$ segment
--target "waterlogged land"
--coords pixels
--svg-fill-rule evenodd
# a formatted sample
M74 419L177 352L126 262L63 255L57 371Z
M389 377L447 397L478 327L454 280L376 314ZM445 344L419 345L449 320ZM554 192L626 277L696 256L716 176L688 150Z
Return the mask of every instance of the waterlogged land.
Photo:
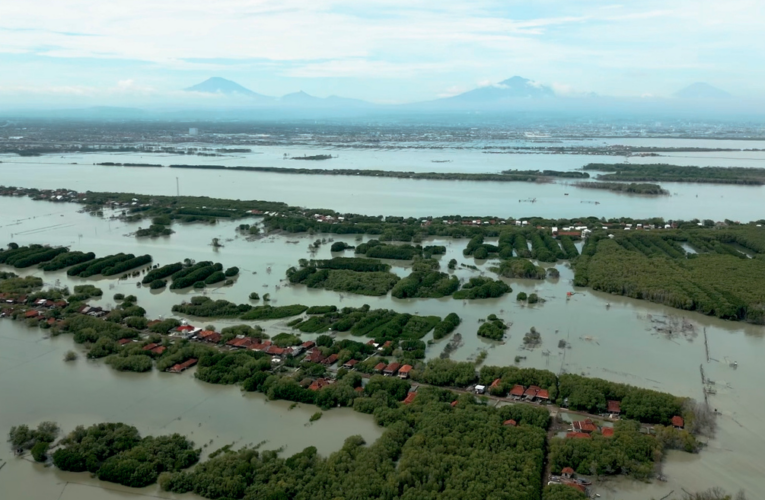
M724 184L761 185L765 184L765 168L679 166L667 164L613 164L591 163L582 167L586 171L608 172L597 176L597 180L610 181L643 182L675 182Z
M284 286L285 272L302 258L330 259L333 255L328 242L312 250L316 237L301 234L274 236L248 241L252 237L237 230L239 222L222 219L217 224L177 225L173 237L151 240L124 238L140 223L76 213L78 205L41 203L22 198L3 198L1 203L12 202L27 216L21 222L7 210L0 218L7 239L26 244L45 242L71 245L72 250L106 255L127 251L136 255L151 254L155 263L165 265L186 259L221 262L225 268L237 265L241 270L234 286L208 289L208 296L248 304L250 292L269 293L275 307L289 304L355 306L371 303L373 307L441 317L455 309L463 320L454 332L463 335L463 345L450 355L456 361L474 360L485 349L484 366L512 366L515 356L523 356L519 366L564 370L703 399L697 366L703 363L708 378L717 382L711 401L722 413L717 437L691 462L670 450L664 467L670 483L620 484L618 491L611 491L608 481L597 490L606 498L660 498L673 489L722 485L732 492L742 486L756 492L758 448L746 430L756 428L756 418L743 417L761 412L757 400L738 396L757 389L749 386L758 377L756 357L761 333L758 327L744 327L647 303L581 290L566 300L573 274L564 261L554 264L561 277L542 280L506 279L515 291L505 298L474 301L455 307L452 299L396 299L389 296L376 298L311 289L300 286ZM104 295L89 302L114 308L113 293L134 294L149 318L175 316L201 326L212 323L218 330L242 321L229 319L203 319L170 313L172 306L192 297L193 292L135 288L143 276L125 280L114 278L89 281L104 289ZM494 258L474 260L473 254L515 244L515 239L499 241L491 237L471 245L472 255L464 255L469 240L435 239L427 245L445 246L446 252L437 256L444 271L452 258L458 262L453 274L466 280L502 262ZM485 341L477 335L481 320L494 313L510 325L503 342ZM54 356L42 357L47 363L81 373L81 368L92 369L82 354L72 367L61 361L65 352L75 346L67 335L55 339L61 350ZM271 338L290 329L289 318L257 322ZM73 285L84 283L60 270L42 274L46 282ZM429 344L430 334L424 337L426 360L439 357L450 336ZM412 272L408 261L389 260L393 272L405 278ZM528 348L522 338L533 328L541 334L541 346ZM542 300L535 304L516 301L516 292L536 293ZM332 234L324 235L357 247L356 236ZM703 328L707 328L712 358L707 364L703 339ZM85 421L75 419L61 425L70 430L77 424L109 420L103 417ZM690 331L676 318L683 313L695 326ZM40 274L36 268L10 269L22 275ZM166 434L163 428L141 427L142 433ZM217 236L224 246L216 250L205 242ZM39 335L38 330L17 331L22 338ZM8 426L30 421L26 416L8 421ZM170 382L190 377L159 374ZM334 409L313 425L333 420ZM55 411L41 416L40 420L57 420ZM299 331L302 339L314 339L319 335ZM139 395L140 379L128 378ZM729 368L728 361L738 360L738 369ZM308 409L301 425L316 411ZM109 365L98 368L117 374ZM653 360L646 372L645 357ZM567 348L559 349L560 340L565 340ZM475 266L477 271L461 265Z

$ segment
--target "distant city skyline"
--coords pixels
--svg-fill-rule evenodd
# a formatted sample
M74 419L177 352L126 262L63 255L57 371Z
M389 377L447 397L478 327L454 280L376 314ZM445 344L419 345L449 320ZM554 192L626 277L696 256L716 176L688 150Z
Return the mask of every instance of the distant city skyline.
M142 0L103 2L92 0L30 0L26 2L3 2L0 9L0 104L9 105L56 103L130 104L184 99L182 90L214 76L230 79L257 93L278 96L301 90L320 97L335 95L385 104L424 101L453 95L520 75L549 87L559 95L597 94L620 97L667 97L695 82L706 82L742 99L765 100L762 88L765 39L761 32L765 11L762 1L736 0L725 2L679 0L670 2L647 0L620 4L590 0L533 2L480 0L473 2L446 0L439 2L388 0L357 2L325 0L244 0L165 2Z

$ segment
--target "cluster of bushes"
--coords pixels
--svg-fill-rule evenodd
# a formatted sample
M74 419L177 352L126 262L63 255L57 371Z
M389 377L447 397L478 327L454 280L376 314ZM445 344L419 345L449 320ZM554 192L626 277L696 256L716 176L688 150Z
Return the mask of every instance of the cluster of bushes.
M86 428L79 426L62 441L63 447L56 450L53 454L53 464L61 470L73 472L90 472L102 480L117 483L131 487L144 487L154 483L162 472L176 472L192 466L198 461L201 450L194 450L192 442L177 434L155 437L149 436L142 438L135 427L120 423L103 423Z
M71 252L67 252L60 254L46 263L40 265L40 269L44 271L55 271L74 265L91 261L95 259L95 254L91 252L86 253L78 251L73 251Z
M73 289L75 293L68 297L69 302L83 302L91 298L97 297L101 297L103 295L103 291L93 285L86 284L88 285L75 285Z
M147 237L154 238L162 236L168 236L174 233L174 231L165 225L161 224L154 223L147 228L139 228L134 235L138 238ZM155 222L158 219L163 220L165 219L155 218ZM170 222L169 217L167 219L169 224Z
M523 258L514 258L516 257L500 261L500 265L490 269L503 277L509 278L542 279L546 278L546 270L541 266L534 265L529 259Z
M163 280L182 270L185 266L180 262L170 264L154 269L150 271L143 277L142 282L144 284L149 284L157 280Z
M19 294L27 293L40 288L43 286L43 281L41 278L32 276L20 277L17 276L12 273L2 273L5 278L0 279L0 293Z
M214 274L220 272L222 276L223 267L222 264L205 261L190 266L176 272L171 275L172 283L170 289L181 289L193 286L196 288L203 288L207 279ZM226 277L224 275L221 280Z
M403 245L394 245L382 243L378 240L374 239L356 246L355 252L358 254L364 254L369 258L379 258L401 260L412 260L416 257L422 256L423 250L421 246ZM433 253L433 247L431 247L431 256Z
M200 317L238 317L253 308L246 304L237 305L231 302L221 299L217 301L205 296L196 296L191 298L190 302L175 305L171 308L173 312Z
M297 304L292 305L276 307L268 305L254 307L240 317L242 320L265 320L280 319L301 314L305 312L308 308L308 306Z
M35 461L40 462L44 462L48 457L47 455L50 444L54 442L60 432L59 426L53 422L46 421L39 424L37 429L31 429L26 425L13 426L9 433L9 440L14 450L30 450Z
M298 270L293 267L287 271L287 277L292 284L303 284L310 288L322 288L335 291L355 293L363 295L378 296L386 295L398 282L400 278L391 272L373 271L361 272L352 270L319 268L310 266Z
M40 245L31 245L29 246L10 248L0 252L0 263L18 268L25 268L52 260L58 256L67 253L69 249L62 247L53 248Z
M76 276L86 278L101 274L104 270L115 267L119 264L137 258L132 254L117 253L119 254L116 254L84 262L70 267L67 271L67 276Z
M346 244L347 243L341 241L337 241L332 244L330 249L332 253L337 252L341 252L347 249L353 249L356 247Z
M512 291L511 287L502 281L484 277L472 277L467 283L463 284L461 289L453 294L454 299L473 299L496 298Z
M452 333L461 322L461 318L455 313L449 313L434 329L433 339L438 340Z
M306 333L321 333L329 330L336 331L349 331L354 335L371 337L381 341L385 340L406 339L420 339L442 322L438 316L430 316L424 317L382 309L372 310L367 304L359 308L345 308L311 316L302 321L296 321L290 324L293 328Z
M504 338L505 331L509 327L502 320L493 314L488 317L486 321L480 325L477 334L478 336L498 341Z
M459 280L454 276L438 271L438 263L433 260L425 260L421 261L416 261L413 267L413 272L407 277L398 281L391 291L392 296L399 299L410 298L439 298L451 295L459 289Z

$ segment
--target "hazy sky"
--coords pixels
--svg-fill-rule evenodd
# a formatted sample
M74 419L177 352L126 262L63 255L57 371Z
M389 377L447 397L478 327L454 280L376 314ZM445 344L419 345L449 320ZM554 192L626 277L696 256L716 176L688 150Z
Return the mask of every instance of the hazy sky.
M228 78L262 94L279 95L299 90L322 96L334 94L383 102L401 102L432 99L519 75L550 85L559 93L594 92L607 95L667 95L695 81L705 81L741 97L762 97L765 72L765 0L634 0L623 4L585 0L490 1L355 0L7 0L0 3L0 99L4 102L56 96L60 99L165 97L214 75Z

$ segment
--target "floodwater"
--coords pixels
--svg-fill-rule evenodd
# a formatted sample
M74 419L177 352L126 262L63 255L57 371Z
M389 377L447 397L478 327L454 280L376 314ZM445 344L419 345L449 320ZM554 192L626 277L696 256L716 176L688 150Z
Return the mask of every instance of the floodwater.
M542 216L555 218L584 216L611 217L662 217L673 219L749 220L759 216L752 212L765 198L765 187L698 184L661 183L672 195L656 197L612 193L608 191L576 188L567 180L541 184L393 179L377 179L372 177L291 175L259 172L207 171L186 169L101 167L92 164L106 161L163 164L212 164L230 166L260 166L302 168L395 170L399 171L493 173L508 169L572 171L592 162L618 163L625 158L611 156L527 154L487 154L475 149L366 150L269 146L254 148L253 153L210 157L157 154L72 154L25 158L0 154L0 172L3 185L46 188L68 188L77 190L137 192L149 194L174 195L179 185L181 194L285 202L291 205L376 215L418 216L469 215L494 215L504 217ZM765 167L765 151L735 151L710 153L671 153L666 156L628 159L634 163L669 163L685 165ZM672 146L759 148L764 144L750 141L686 141L667 141ZM299 156L319 153L340 155L328 161L292 161L284 159L284 155Z
M288 286L284 273L301 258L311 258L307 247L316 237L289 235L249 239L236 233L237 222L223 222L213 226L175 224L174 236L141 241L127 235L141 226L78 213L80 206L0 197L0 242L61 244L102 255L120 251L153 255L155 263L165 264L185 259L220 261L224 266L238 266L242 272L233 286L207 289L208 296L243 303L251 292L270 293L274 304L338 305L383 307L405 312L443 316L455 310L464 320L458 329L464 343L451 357L457 360L473 359L482 349L488 352L485 365L513 365L516 356L526 356L518 365L583 374L703 399L699 365L715 384L717 394L710 396L710 405L720 411L718 434L698 456L672 451L663 464L667 482L640 483L620 478L595 488L602 498L636 500L719 486L731 491L745 490L751 498L765 497L765 398L761 398L760 381L764 380L765 327L731 322L571 286L572 272L564 262L556 265L562 276L556 280L507 280L514 292L502 298L469 302L446 299L397 300L390 297L368 297ZM202 384L190 374L123 374L81 356L74 364L63 363L63 353L77 347L69 336L48 339L45 332L5 320L0 325L0 435L16 424L55 420L67 431L77 424L116 420L135 425L144 433L180 432L211 449L233 442L244 444L268 440L266 447L286 446L287 454L315 444L324 455L340 447L345 436L361 433L369 442L381 433L369 417L346 410L332 410L312 426L305 426L315 407L302 406L289 411L287 402L266 402L262 395L244 395L236 388ZM157 189L156 175L181 176L181 191L195 189L210 196L253 198L272 189L261 185L266 174L221 173L231 180L211 182L219 173L162 169L113 169L105 167L42 165L1 164L2 184L11 185L147 192ZM66 474L13 458L9 448L0 449L0 458L9 462L0 472L0 498L75 499L134 497L135 490L101 483L85 474ZM166 290L158 292L136 287L137 278L89 280L70 279L64 272L43 273L33 269L18 273L42 275L47 285L94 283L105 291L97 304L112 305L114 293L135 294L149 317L171 316L171 307L195 294ZM479 272L461 268L455 274L466 279L480 272L489 275L492 263L461 256L466 240L432 240L447 247L447 255L440 257L443 269L450 258L479 267ZM477 338L478 321L494 312L511 325L504 344ZM400 197L379 198L386 207L372 213L411 213L428 205L427 194L410 191L411 206L400 206ZM692 325L694 331L670 336L656 332L654 327L684 319ZM542 334L543 345L533 350L522 349L522 335L533 326ZM514 300L517 291L536 292L546 302L527 307ZM464 213L467 201L482 203L477 192L463 192L456 208L443 213ZM324 193L322 204L308 200L298 204L336 208L343 199ZM184 318L196 325L227 326L237 321ZM286 320L259 323L271 334L287 330ZM427 357L437 357L449 339L443 339L428 347ZM751 203L739 218L746 220L763 217ZM631 198L624 198L620 215L634 215ZM330 258L329 243L317 251L315 258ZM592 213L557 209L555 217ZM397 275L407 275L407 267L391 260ZM323 176L308 180L321 195ZM217 236L225 247L215 251L209 243ZM277 176L288 191L294 177ZM711 361L706 360L703 331L707 334ZM154 487L138 493L165 496ZM558 349L559 339L566 339L571 348ZM459 189L462 183L435 183ZM354 244L354 236L334 238ZM713 186L717 193L734 188ZM499 214L495 208L476 213ZM290 202L275 194L267 198ZM652 215L666 215L659 207Z

